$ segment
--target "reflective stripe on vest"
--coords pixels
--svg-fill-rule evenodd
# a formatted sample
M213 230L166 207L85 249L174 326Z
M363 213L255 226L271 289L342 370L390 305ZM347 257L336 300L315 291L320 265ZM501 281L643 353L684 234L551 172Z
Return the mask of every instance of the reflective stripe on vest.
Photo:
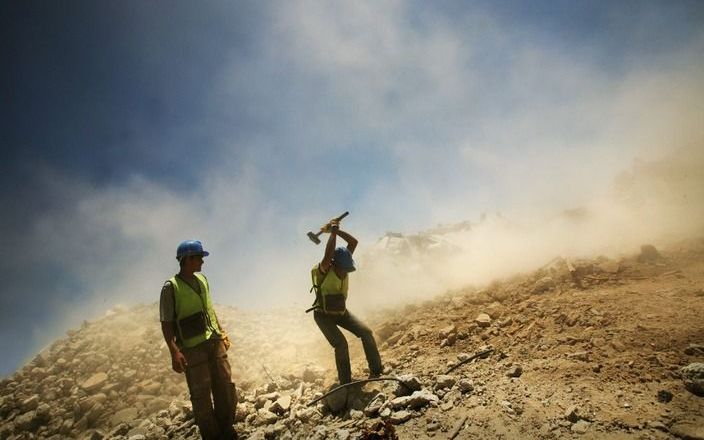
M176 325L180 343L183 347L190 348L210 338L214 330L220 333L212 304L207 280L204 275L196 273L195 276L201 290L201 294L199 294L186 282L176 275L170 279L174 292L174 299L176 318ZM183 338L179 321L184 318L205 310L207 324L204 332L198 335L185 339Z

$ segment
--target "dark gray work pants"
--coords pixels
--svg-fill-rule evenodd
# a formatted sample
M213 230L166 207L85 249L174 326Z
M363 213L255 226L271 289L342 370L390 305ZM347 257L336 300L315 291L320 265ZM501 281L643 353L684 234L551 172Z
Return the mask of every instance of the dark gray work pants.
M347 341L339 327L346 329L361 339L371 375L380 375L383 371L381 360L372 330L354 316L347 310L344 315L333 315L315 311L314 318L316 323L328 341L334 349L339 381L342 384L351 382L351 370L349 353Z

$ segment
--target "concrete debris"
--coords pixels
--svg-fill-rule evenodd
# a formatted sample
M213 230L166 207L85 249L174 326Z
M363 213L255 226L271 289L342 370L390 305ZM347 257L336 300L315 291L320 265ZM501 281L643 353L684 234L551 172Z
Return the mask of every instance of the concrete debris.
M235 414L239 438L281 440L448 437L458 425L457 438L625 438L629 439L704 438L701 432L704 385L703 347L698 334L704 310L702 299L704 240L665 250L644 247L641 254L615 258L558 258L531 273L520 274L485 285L462 288L423 302L371 311L364 319L376 333L386 374L401 380L357 385L308 407L313 399L332 387L337 378L332 350L311 319L299 309L251 313L224 306L215 306L234 343L229 354L239 397ZM99 440L190 440L199 438L184 377L172 371L157 319L157 304L113 309L104 316L67 333L10 376L0 379L0 440L59 440L67 438ZM369 375L361 343L348 336L353 378Z
M700 396L704 396L704 363L691 363L681 369L682 379L686 388L694 394Z
M677 438L688 440L704 440L704 418L700 417L695 417L690 419L677 421L670 427L669 432Z
M571 405L565 410L564 415L564 419L572 423L575 423L581 419L580 415L579 414L579 408L575 405Z
M462 378L458 383L459 388L462 393L469 393L473 391L474 389L474 383L472 379Z
M686 349L685 347L684 353L690 356L696 356L694 355L704 356L704 344L699 344L691 343Z
M412 418L412 413L408 411L403 410L401 411L391 413L389 417L390 422L395 425L398 425L407 421Z
M420 391L415 391L412 395L408 396L397 397L390 402L391 407L395 410L408 408L413 409L418 409L426 406L432 403L438 403L439 399L436 395L426 390L422 390Z
M532 294L540 294L550 290L556 287L556 284L552 277L547 276L542 278L535 282L532 289Z
M485 328L490 326L491 322L491 318L488 314L484 313L480 313L475 319L475 321L479 327Z
M584 420L579 420L571 426L570 430L574 433L579 434L584 434L588 431L590 427L590 423Z
M523 373L523 371L522 367L518 365L513 365L506 373L506 377L516 378L520 377Z
M436 377L435 386L433 387L437 390L444 389L448 389L455 385L456 381L454 377L447 375L440 375Z

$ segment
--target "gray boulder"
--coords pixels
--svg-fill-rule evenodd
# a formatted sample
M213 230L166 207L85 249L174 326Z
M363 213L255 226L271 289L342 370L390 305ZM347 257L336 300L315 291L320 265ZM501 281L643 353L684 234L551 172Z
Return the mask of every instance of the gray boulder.
M697 396L704 396L704 363L692 363L681 369L682 379L686 388Z

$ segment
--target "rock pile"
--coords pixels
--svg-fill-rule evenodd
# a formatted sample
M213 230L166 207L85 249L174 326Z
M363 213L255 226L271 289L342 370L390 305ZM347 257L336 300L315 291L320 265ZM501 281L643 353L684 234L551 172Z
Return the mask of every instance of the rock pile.
M665 439L675 435L697 438L698 427L703 425L704 401L701 397L704 334L701 325L704 307L700 293L704 275L704 243L670 251L643 250L647 258L555 260L536 272L498 281L484 288L458 291L418 304L377 312L366 319L376 332L387 374L400 376L401 382L376 382L346 389L310 407L309 403L333 387L336 376L332 351L309 316L299 310L247 313L224 305L215 309L234 343L229 353L238 390L237 429L242 438L310 439L352 439L383 432L391 438L450 436L477 438L559 438L583 434L602 437ZM184 378L170 370L169 353L161 337L156 303L127 309L119 308L56 341L13 375L0 381L0 440L69 438L130 440L198 439ZM354 377L366 376L366 363L360 342L349 338ZM488 343L493 349L484 356L470 357L485 350Z

